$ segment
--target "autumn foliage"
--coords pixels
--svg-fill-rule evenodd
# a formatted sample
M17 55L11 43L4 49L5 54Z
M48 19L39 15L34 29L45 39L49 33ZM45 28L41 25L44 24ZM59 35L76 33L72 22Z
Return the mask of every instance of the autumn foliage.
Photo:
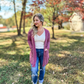
M25 19L32 16L33 14L34 13L29 13L26 15L22 17L25 18Z
M55 5L60 3L62 1L60 0L45 0L50 4Z
M44 0L32 0L33 3L29 5L31 6L30 10L32 11L24 16L23 17L23 18L27 18L32 16L34 11L34 6L36 8L40 8L40 4L41 5L46 1Z
M73 12L74 11L80 13L80 14L82 17L83 20L84 18L84 0L69 0L71 1L67 0L66 1L66 9L69 11Z
M42 5L45 1L46 0L32 0L34 6L35 4L39 5Z

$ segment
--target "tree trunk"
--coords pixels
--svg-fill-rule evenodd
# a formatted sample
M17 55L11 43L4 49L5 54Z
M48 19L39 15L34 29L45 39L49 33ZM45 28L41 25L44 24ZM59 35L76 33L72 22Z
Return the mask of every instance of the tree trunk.
M64 28L62 24L63 24L63 20L61 20L61 28Z
M21 13L20 21L20 25L18 31L18 35L21 35L21 32L22 22L23 10Z
M23 34L27 33L25 31L25 18L24 16L23 25Z
M52 27L52 38L55 39L54 34L54 23L51 24L53 24Z
M61 20L58 25L58 29L62 29L64 27L62 26L63 20Z
M52 28L52 38L55 39L54 34L54 22L55 16L55 12L53 12L53 17Z
M18 29L17 18L15 5L15 0L13 0L14 6L15 18L16 25L17 27L17 31L18 35L21 35L21 31L22 23L23 11L25 8L27 0L24 0L23 4L22 2L23 6L21 13L20 22L19 28ZM24 24L23 29L24 34L25 32L25 21L24 19L23 26Z
M16 11L15 4L15 0L13 0L14 6L15 17L15 21L17 29L17 33L18 32L18 28L17 19Z
M23 16L25 16L25 11L26 5L27 0L24 0L23 5L23 13L24 11ZM25 17L23 19L23 34L27 33L25 31Z
M59 23L58 25L58 29L61 29L61 27Z
M18 36L21 35L21 31L22 30L18 29Z

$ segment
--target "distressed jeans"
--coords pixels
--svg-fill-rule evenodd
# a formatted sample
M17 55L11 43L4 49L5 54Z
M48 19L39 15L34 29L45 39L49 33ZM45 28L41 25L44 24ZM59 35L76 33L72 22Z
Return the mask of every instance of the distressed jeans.
M42 66L43 62L43 57L44 49L36 49L37 57L36 63L34 68L33 66L32 68L32 64L31 67L32 76L31 74L32 82L35 84L37 84L38 74L38 64L40 61L40 68L39 79L39 83L43 83L45 72L45 65L44 67Z

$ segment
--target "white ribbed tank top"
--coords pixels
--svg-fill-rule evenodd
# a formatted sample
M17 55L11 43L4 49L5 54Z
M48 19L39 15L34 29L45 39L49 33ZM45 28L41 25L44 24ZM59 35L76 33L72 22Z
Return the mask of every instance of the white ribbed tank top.
M38 49L44 49L44 45L45 37L45 30L40 36L36 34L34 37L35 43L35 48Z

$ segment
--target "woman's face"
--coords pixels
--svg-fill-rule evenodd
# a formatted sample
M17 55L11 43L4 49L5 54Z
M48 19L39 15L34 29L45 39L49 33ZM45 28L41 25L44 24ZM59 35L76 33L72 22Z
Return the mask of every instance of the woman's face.
M36 16L35 16L34 20L34 24L37 28L38 27L42 25L42 23L38 17Z

